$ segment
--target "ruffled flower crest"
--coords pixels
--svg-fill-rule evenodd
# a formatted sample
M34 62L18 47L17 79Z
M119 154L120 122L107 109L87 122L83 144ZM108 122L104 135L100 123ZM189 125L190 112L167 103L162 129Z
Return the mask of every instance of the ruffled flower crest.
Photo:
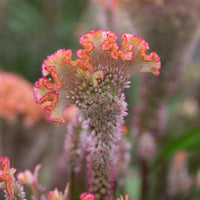
M43 77L41 78L35 83L34 90L35 97L38 104L42 104L46 102L51 102L45 107L45 111L46 113L48 118L53 121L63 122L62 116L62 112L65 107L71 103L71 102L67 101L66 96L69 92L73 90L74 82L78 81L76 76L75 75L76 71L76 67L72 67L72 65L68 64L67 59L71 58L72 54L71 50L68 50L62 49L57 51L52 55L47 57L44 61L42 67L42 71ZM47 78L47 77L50 73L51 77L52 78ZM65 62L64 60L65 57Z
M151 72L156 75L159 75L160 64L160 60L158 55L154 51L148 55L145 54L145 50L149 49L148 44L143 39L129 33L125 33L121 34L121 50L117 42L117 35L113 32L109 31L105 32L100 29L97 31L93 30L90 32L83 35L80 39L79 43L89 51L78 50L78 56L84 52L84 57L81 58L86 58L86 64L90 63L90 66L94 66L94 70L99 64L101 67L106 66L115 68L120 66L120 70L124 71L126 76L132 75L139 72Z
M1 157L0 160L0 167L1 165L0 174L0 183L2 180L5 184L5 187L8 194L10 198L13 198L13 194L14 192L12 186L12 177L16 170L13 168L10 169L10 162L8 158L9 157ZM2 185L1 187L3 187Z
M10 161L8 157L0 157L0 189L4 189L5 194L4 195L5 199L14 199L25 200L25 194L23 190L23 188L16 180L14 176L16 169L14 168L10 168Z
M74 61L71 60L72 54L71 50L60 49L50 56L47 57L42 66L42 71L43 77L41 78L35 83L34 90L35 97L38 104L42 104L48 102L45 108L45 112L50 120L65 123L62 114L64 108L70 104L74 104L78 107L79 104L83 99L88 90L94 89L91 93L95 93L95 88L106 80L106 72L112 72L114 77L110 82L112 86L114 82L116 82L109 92L112 92L116 90L115 95L119 97L121 93L126 86L127 79L132 75L138 72L151 72L156 75L159 75L160 64L160 60L157 54L153 52L148 55L144 54L148 48L148 44L143 39L131 34L125 33L121 34L121 50L119 47L116 34L110 31L104 31L100 30L93 30L83 35L79 41L80 45L84 47L84 49L79 49L76 54L78 58ZM120 85L118 84L123 77L124 83ZM46 78L50 74L51 78ZM98 88L102 91L103 87Z

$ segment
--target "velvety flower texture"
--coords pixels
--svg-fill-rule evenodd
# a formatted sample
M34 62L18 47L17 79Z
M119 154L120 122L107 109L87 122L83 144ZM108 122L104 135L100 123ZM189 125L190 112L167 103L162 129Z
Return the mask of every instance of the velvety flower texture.
M77 51L77 60L71 61L72 51L63 49L57 51L52 55L47 57L42 66L42 71L43 77L36 82L34 88L34 92L37 103L41 104L48 102L45 108L47 116L50 120L62 123L64 122L62 114L64 108L72 103L79 109L79 113L82 119L87 121L91 133L88 139L87 149L88 153L86 160L89 192L95 195L95 199L112 199L113 187L116 174L116 170L120 156L120 143L122 135L121 124L123 124L123 119L126 114L127 105L125 101L123 90L128 87L128 80L130 76L138 72L150 72L159 76L160 62L159 56L154 52L146 56L145 52L148 48L148 44L143 39L128 33L121 34L121 50L119 47L116 34L110 31L103 31L101 29L91 31L82 36L79 41L84 48ZM51 79L47 77L50 73Z

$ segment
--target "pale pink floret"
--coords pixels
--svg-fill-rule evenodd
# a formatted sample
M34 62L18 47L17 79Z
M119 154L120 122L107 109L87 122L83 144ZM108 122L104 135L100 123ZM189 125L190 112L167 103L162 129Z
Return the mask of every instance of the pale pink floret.
M52 191L49 191L47 195L47 199L50 200L66 200L68 199L69 191L69 183L67 183L64 193L60 191L56 188Z
M78 197L82 200L94 200L95 198L96 197L92 194L88 193L83 193Z
M73 105L70 105L64 109L63 113L63 117L67 123L71 122L76 113L77 113L78 109L77 107L72 104Z
M27 184L27 185L31 185L34 181L34 177L32 173L28 170L23 171L25 172L21 172L17 174L17 178L20 183L24 185Z

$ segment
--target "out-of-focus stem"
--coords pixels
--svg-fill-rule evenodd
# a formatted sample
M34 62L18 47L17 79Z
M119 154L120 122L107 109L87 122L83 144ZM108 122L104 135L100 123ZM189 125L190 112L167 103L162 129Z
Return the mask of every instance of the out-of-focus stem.
M72 170L71 169L70 180L70 187L69 200L73 200L75 195L75 187L76 189L75 185L76 181L75 180L76 176L74 171Z
M148 200L149 190L149 169L148 165L146 161L141 161L141 163L140 167L142 179L141 182L142 180L141 185L141 194L140 199L143 200Z

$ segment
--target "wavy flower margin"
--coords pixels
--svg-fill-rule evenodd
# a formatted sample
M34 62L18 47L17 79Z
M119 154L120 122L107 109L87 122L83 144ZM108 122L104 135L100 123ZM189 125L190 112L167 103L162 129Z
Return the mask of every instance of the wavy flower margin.
M0 169L0 181L3 181L5 183L5 187L9 197L12 199L14 194L14 190L12 186L13 179L12 177L16 170L14 168L10 168L10 161L8 157L1 157L0 160L0 165L2 169Z
M65 97L70 96L76 86L82 84L80 76L76 76L78 71L84 74L83 78L87 78L92 75L95 76L95 73L103 78L103 74L95 71L99 66L118 67L123 71L125 76L129 76L139 72L150 72L158 76L160 67L160 58L154 51L148 55L144 52L149 48L147 43L143 39L129 33L125 33L121 34L121 50L119 47L117 40L117 36L114 32L108 31L104 31L100 30L93 30L88 33L85 33L79 40L80 45L85 48L77 50L76 54L78 58L75 61L71 60L72 54L71 50L62 49L58 50L53 54L45 59L42 66L42 71L43 77L36 82L34 86L34 95L37 103L42 104L48 102L45 108L46 115L49 120L61 123L65 122L62 116L62 112L65 107L75 103ZM46 78L49 73L52 78Z

